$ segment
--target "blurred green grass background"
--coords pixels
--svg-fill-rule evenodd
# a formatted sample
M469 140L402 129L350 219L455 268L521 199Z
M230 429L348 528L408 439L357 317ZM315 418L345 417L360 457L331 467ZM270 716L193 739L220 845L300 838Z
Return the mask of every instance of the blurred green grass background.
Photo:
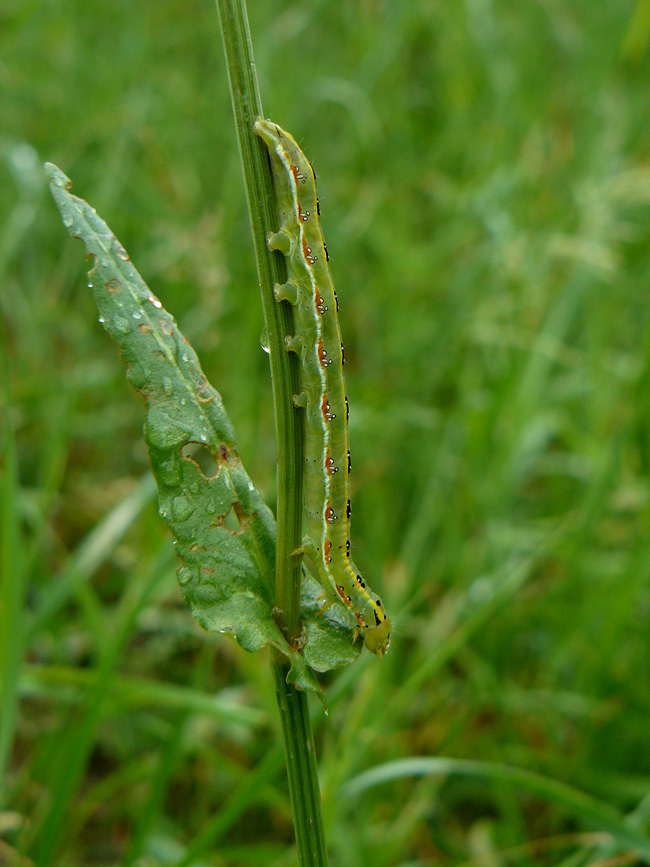
M650 108L649 1L371 0L249 3L252 33L266 113L295 135L315 166L345 345L352 445L354 558L386 600L396 626L391 653L328 675L329 717L314 705L326 824L334 867L585 863L604 855L583 825L553 805L501 783L435 778L390 782L350 801L340 787L355 774L384 761L417 755L486 759L540 771L599 797L621 811L646 810L650 791ZM143 411L98 320L86 279L81 244L70 242L46 189L41 162L51 159L73 178L75 191L99 210L195 348L235 423L242 459L259 488L274 502L275 447L267 359L260 347L262 317L215 7L209 3L4 0L0 13L0 293L3 344L2 657L0 863L50 865L292 865L291 823L271 677L265 655L247 656L229 640L200 632L181 600L171 539L159 518L141 435Z

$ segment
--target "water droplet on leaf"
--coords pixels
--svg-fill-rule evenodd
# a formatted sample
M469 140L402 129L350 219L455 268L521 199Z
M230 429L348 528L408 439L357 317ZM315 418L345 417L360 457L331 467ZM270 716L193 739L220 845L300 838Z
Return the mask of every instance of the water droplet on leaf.
M183 586L187 585L192 579L194 575L193 570L187 566L183 566L178 570L177 574L177 578L180 585Z
M116 239L114 247L114 251L116 256L124 261L128 261L130 257L124 247Z
M184 497L180 496L173 499L172 508L172 512L174 520L180 522L186 521L194 512L194 507L191 502Z

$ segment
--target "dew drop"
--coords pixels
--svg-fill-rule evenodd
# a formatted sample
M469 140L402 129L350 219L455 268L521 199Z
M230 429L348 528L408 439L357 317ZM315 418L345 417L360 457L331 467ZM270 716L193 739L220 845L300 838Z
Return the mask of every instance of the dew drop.
M105 322L105 318L102 316L101 315L98 319L98 322L102 324L106 323Z
M269 353L270 351L269 346L269 342L268 331L265 325L262 329L260 336L260 345L264 352Z
M183 586L187 585L192 579L194 574L192 569L186 566L179 568L177 574L177 578L180 585Z
M124 261L128 261L130 257L125 249L117 239L114 246L114 251L116 256Z
M172 513L175 521L182 522L187 520L194 513L194 507L190 501L184 497L180 496L174 498L172 504Z
M137 310L132 313L132 317L137 320L141 319L143 314L142 313L142 312Z

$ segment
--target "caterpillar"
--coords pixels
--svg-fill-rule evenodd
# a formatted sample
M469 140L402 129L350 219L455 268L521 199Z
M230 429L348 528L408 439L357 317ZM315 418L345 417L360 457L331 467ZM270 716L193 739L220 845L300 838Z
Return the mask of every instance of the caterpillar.
M328 266L329 256L320 225L320 210L313 167L293 137L270 120L257 119L253 131L264 141L270 158L280 228L268 238L269 249L281 252L287 260L288 283L275 286L275 299L292 303L294 311L295 335L285 338L286 349L299 355L301 393L294 397L294 403L305 410L305 494L307 518L302 550L308 554L318 569L320 580L335 599L334 592L352 614L367 648L381 657L390 645L391 622L378 595L365 582L350 556L350 520L349 475L351 468L348 432L349 408L343 372L344 356L338 319L338 301Z

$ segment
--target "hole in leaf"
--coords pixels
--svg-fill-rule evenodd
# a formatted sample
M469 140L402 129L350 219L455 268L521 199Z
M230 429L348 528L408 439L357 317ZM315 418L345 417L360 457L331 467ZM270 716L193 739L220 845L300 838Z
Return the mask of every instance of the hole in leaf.
M233 507L225 517L223 521L223 527L231 533L241 533L243 529L235 510Z
M182 457L195 463L204 477L209 479L217 476L219 472L219 465L215 460L209 449L205 446L196 442L188 442L182 447L181 452Z

